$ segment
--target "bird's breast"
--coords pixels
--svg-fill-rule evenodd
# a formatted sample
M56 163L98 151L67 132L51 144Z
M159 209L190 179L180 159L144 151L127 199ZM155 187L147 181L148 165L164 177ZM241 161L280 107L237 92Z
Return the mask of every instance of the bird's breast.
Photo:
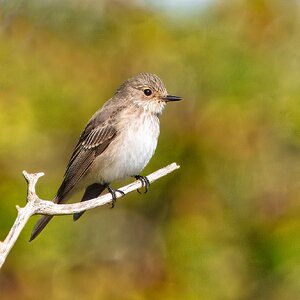
M159 134L159 120L156 116L143 113L136 115L128 115L121 120L118 125L118 134L116 138L108 147L103 154L99 155L92 168L96 171L98 181L103 182L110 182L121 179L140 174L142 170L147 164L153 155L155 151Z

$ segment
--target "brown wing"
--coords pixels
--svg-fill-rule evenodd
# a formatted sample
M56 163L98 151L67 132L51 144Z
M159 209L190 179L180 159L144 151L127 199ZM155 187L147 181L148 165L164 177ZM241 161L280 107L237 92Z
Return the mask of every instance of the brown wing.
M64 178L63 182L60 187L54 200L54 201L58 203L62 202L64 198L67 194L82 177L86 172L90 166L93 162L96 156L101 154L107 147L109 145L116 135L116 129L110 125L105 126L101 127L97 127L91 130L87 130L93 127L89 127L90 122L81 136L68 165ZM37 222L31 235L30 240L31 241L39 234L52 218L54 216L42 216ZM80 217L82 213L80 213L76 218Z
M114 117L123 110L125 106L117 106L109 105L108 101L107 104L93 116L82 133L71 157L65 173L63 182L60 187L54 200L55 202L59 203L63 201L65 197L72 189L77 182L84 176L96 157L104 151L114 139L117 134L117 132L114 125L115 121ZM34 239L44 228L46 226L53 216L42 216L36 224L32 233L30 241Z
M87 171L97 156L101 154L108 146L116 136L116 129L111 125L103 124L103 126L98 126L91 130L88 130L88 125L87 127L81 136L75 148L68 165L65 173L63 182L60 187L57 193L56 200L59 203L63 201L63 199L83 176Z

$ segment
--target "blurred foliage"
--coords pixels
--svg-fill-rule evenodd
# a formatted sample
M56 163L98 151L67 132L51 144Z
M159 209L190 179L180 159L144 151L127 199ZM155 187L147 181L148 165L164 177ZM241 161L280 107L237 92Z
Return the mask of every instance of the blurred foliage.
M0 2L0 195L0 239L5 237L16 216L15 204L24 205L26 189L21 170L46 172L37 186L40 197L51 199L60 183L69 156L83 127L94 111L106 101L123 80L140 72L151 71L162 78L170 93L183 96L185 101L168 106L162 118L161 136L156 154L143 174L176 160L182 169L156 182L147 194L140 196L134 193L127 196L112 211L103 207L89 212L75 225L69 217L57 217L35 242L28 244L29 234L36 219L32 218L17 242L0 274L0 299L171 299L298 299L300 292L300 106L299 102L300 86L300 34L299 1L269 0L212 1L206 6L184 12L159 10L142 1L14 1Z

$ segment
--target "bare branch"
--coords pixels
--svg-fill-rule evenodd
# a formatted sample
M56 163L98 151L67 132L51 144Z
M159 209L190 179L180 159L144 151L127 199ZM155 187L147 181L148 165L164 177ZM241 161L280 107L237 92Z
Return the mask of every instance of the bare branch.
M110 193L104 195L94 199L83 202L71 204L56 204L51 201L41 199L36 195L35 186L39 178L45 174L43 173L38 173L30 174L23 170L23 174L28 184L27 197L27 202L26 206L22 208L17 206L18 215L10 231L4 241L0 243L0 269L9 253L19 236L22 230L31 216L36 214L51 215L63 215L72 214L95 208L109 203L112 201L112 197ZM169 165L147 176L150 183L151 183L181 167L175 163ZM126 194L142 187L142 182L138 180L119 189ZM120 193L117 193L117 199L124 195Z
M30 174L24 170L22 173L28 184L27 196L27 200L28 202L33 201L37 199L39 199L36 194L35 187L39 178L43 176L44 176L44 174L43 172Z

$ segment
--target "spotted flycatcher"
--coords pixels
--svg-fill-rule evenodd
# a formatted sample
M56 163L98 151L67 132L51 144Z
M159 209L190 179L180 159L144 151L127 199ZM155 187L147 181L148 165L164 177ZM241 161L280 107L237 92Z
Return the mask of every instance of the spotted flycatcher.
M129 177L134 177L142 182L147 191L150 183L146 177L139 175L154 154L160 130L159 125L159 118L167 102L181 100L181 97L169 95L160 78L153 74L147 73L142 73L125 81L117 90L113 97L108 101L91 118L82 133L71 157L66 170L63 181L53 201L57 203L63 203L76 191L81 188L86 188L81 201L86 201L97 197L107 188L113 197L112 207L116 199L116 192L122 192L109 187L111 182ZM38 235L48 223L53 216L42 216L36 224L31 235L30 242ZM77 220L84 212L74 214L73 219Z

